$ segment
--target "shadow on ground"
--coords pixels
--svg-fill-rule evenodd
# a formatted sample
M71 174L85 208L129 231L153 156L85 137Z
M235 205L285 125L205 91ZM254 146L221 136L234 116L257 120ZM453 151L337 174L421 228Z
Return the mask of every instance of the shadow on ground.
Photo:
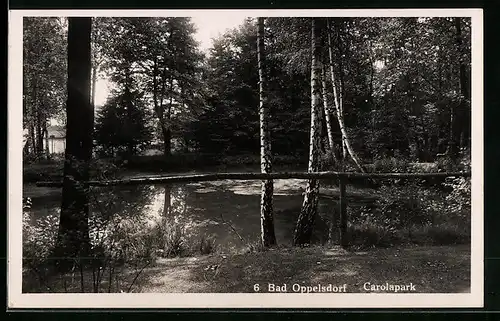
M143 293L161 292L168 293L243 293L254 292L254 285L259 284L260 292L267 292L269 283L280 285L287 284L288 292L292 292L292 284L308 286L333 284L340 286L347 283L347 292L366 292L362 286L367 282L374 284L403 284L413 283L417 293L457 293L470 292L470 246L410 247L372 250L365 252L350 252L337 248L314 247L310 248L280 248L262 252L241 254L229 256L222 254L193 258L160 259L153 267L145 269L137 281L136 288Z

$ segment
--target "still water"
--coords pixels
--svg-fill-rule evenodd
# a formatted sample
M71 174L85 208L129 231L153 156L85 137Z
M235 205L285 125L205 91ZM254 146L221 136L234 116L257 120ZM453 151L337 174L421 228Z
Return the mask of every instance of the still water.
M152 221L167 217L184 227L192 235L215 236L217 244L223 248L241 249L250 242L258 240L260 233L260 203L261 181L225 180L221 181L168 185L120 186L92 189L91 212L95 215L106 215L135 216L141 219ZM303 199L302 193L306 184L306 180L290 179L274 181L274 205L276 238L279 244L291 244L296 221ZM319 199L319 214L315 224L313 243L323 243L327 241L329 221L337 207L337 197L326 190ZM61 201L59 195L48 199L38 200L33 197L33 207L28 211L34 225L39 218L49 215L59 215Z

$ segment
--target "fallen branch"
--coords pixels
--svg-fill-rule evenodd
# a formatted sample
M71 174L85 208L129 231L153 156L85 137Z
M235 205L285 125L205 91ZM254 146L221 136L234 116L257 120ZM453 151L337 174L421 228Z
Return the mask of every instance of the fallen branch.
M141 269L135 276L133 280L129 286L127 290L127 293L130 293L134 284L140 275L141 275L145 268L149 266L152 262L151 260L148 260L147 264L144 265Z
M345 172L337 172L327 171L325 172L286 172L264 173L223 173L201 174L173 176L140 177L124 179L106 180L94 180L88 181L88 186L96 186L100 187L121 185L161 184L175 183L184 182L184 183L210 181L214 181L231 179L236 180L255 180L278 179L313 179L352 178L369 178L373 179L394 178L422 178L449 177L453 176L458 177L471 177L471 172L452 172L430 173L367 173ZM38 181L35 186L42 187L62 187L62 181Z
M224 224L230 227L233 231L239 238L243 243L245 242L244 238L240 235L234 227L233 225L226 221L225 220L222 213L220 215L223 225Z

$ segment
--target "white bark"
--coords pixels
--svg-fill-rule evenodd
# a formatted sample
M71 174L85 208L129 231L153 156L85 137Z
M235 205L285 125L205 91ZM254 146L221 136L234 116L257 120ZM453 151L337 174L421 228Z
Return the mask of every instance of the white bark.
M311 112L310 137L308 172L316 172L319 168L320 127L321 108L320 104L321 86L320 78L321 70L319 63L320 46L317 39L319 33L316 18L313 18L311 27L312 31L311 44L312 49L311 72ZM317 213L317 209L319 193L319 181L316 179L309 179L306 186L302 207L298 218L293 241L294 245L308 244L311 238L315 219Z
M264 18L258 17L258 24L257 46L258 54L259 84L260 103L259 104L260 131L260 141L261 173L271 173L272 169L272 160L271 145L269 125L269 108L267 104L266 89L265 64L265 55L264 51L265 47L264 38ZM262 245L266 247L271 246L276 244L273 214L273 180L262 180L261 205L261 237Z
M324 111L327 129L327 133L330 150L332 157L335 158L335 150L334 152L335 146L333 136L331 113L330 107L328 103L327 87L326 78L326 72L324 64L322 67L322 91Z
M333 52L332 47L331 36L328 27L328 44L329 54L330 70L330 74L333 90L337 117L339 125L342 135L342 141L349 154L355 163L358 168L361 172L365 172L362 166L360 161L351 146L346 129L344 125L343 114L343 103L342 90L339 95L337 92L337 86L334 69L333 62Z

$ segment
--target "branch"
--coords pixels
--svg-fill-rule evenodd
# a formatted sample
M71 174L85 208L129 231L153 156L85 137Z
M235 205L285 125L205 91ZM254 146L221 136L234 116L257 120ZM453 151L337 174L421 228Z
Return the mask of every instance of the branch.
M141 177L122 179L95 181L88 181L87 184L93 186L138 185L145 184L173 183L183 182L186 183L194 182L215 181L231 179L236 180L258 180L281 179L328 179L344 177L347 178L370 178L374 179L391 178L429 178L454 176L461 177L471 177L471 172L452 172L430 173L370 173L348 172L337 172L327 171L325 172L286 172L264 173L222 173L202 174L171 176ZM63 181L38 181L35 186L42 187L63 187Z
M221 212L220 216L223 224L227 225L232 229L242 242L245 242L244 238L240 235L234 227L233 225L226 221L225 220L222 213Z
M150 265L152 261L150 260L148 260L147 264L144 265L141 269L136 275L128 288L127 293L131 293L130 292L134 284L138 278L142 273L145 268Z

